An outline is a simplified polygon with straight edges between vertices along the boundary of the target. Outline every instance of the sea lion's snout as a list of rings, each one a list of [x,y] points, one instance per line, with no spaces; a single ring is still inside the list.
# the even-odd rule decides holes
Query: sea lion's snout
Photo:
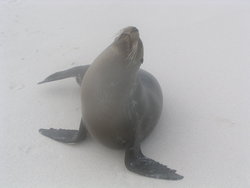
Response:
[[[139,31],[136,27],[132,26],[129,26],[125,28],[121,31],[125,33],[126,31],[126,33],[139,32]]]
[[[139,31],[136,27],[132,26],[130,26],[121,30],[121,32],[114,42],[116,46],[124,56],[125,57],[128,64],[129,65],[136,65],[136,67],[142,63],[143,59],[143,45],[140,38]]]
[[[139,31],[136,27],[132,27],[131,32],[139,32]]]
[[[117,38],[117,40],[121,40],[123,39],[127,41],[128,42],[133,43],[138,41],[139,39],[139,30],[137,28],[133,26],[128,26],[130,27],[127,27],[121,30],[120,34]]]
[[[139,31],[136,27],[132,26],[130,26],[125,28],[124,28],[122,33],[128,35],[131,39],[133,42],[137,42],[139,39]]]

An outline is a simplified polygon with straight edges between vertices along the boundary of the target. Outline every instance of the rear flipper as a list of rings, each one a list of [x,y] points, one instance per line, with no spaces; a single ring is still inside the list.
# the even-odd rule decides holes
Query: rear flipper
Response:
[[[65,143],[76,143],[82,141],[86,138],[87,134],[87,130],[82,120],[81,121],[79,130],[74,130],[56,129],[51,128],[49,129],[40,129],[39,132],[43,135],[57,141]]]
[[[73,68],[58,72],[55,73],[51,75],[44,79],[46,80],[43,81],[38,83],[38,84],[42,84],[48,82],[50,82],[67,78],[74,77],[75,77],[76,80],[79,85],[80,85],[84,76],[84,75],[89,67],[89,65],[83,65],[85,66],[81,66],[73,67]]]
[[[127,149],[125,155],[125,164],[128,170],[129,170],[138,174],[149,177],[153,178],[171,180],[178,180],[183,179],[183,176],[177,174],[175,170],[171,169],[166,166],[159,163],[151,159],[144,156],[141,151],[140,146],[134,146]]]

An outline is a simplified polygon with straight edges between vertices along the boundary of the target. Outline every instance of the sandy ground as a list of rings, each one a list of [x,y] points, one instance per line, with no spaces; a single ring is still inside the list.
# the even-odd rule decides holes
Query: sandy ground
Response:
[[[0,7],[0,136],[0,187],[12,188],[57,187],[63,188],[102,187],[145,187],[202,188],[243,188],[250,187],[250,25],[250,4],[245,1],[194,1],[187,3],[180,1],[168,1],[155,3],[138,1],[133,3],[109,2],[64,1],[0,0]],[[143,152],[148,156],[175,169],[186,177],[181,181],[169,181],[146,178],[127,171],[124,165],[124,151],[111,150],[100,145],[90,138],[81,144],[73,145],[60,144],[40,135],[37,129],[51,127],[77,129],[81,118],[79,88],[72,79],[43,85],[36,84],[51,73],[78,65],[89,64],[106,46],[110,44],[120,29],[129,25],[133,25],[139,28],[145,48],[145,54],[143,68],[154,74],[161,84],[164,95],[164,110],[158,126],[150,136],[142,145]]]

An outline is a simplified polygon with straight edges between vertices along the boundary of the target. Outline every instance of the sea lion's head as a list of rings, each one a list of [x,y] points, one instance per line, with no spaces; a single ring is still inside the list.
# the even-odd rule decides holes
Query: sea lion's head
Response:
[[[140,66],[143,62],[143,45],[139,35],[139,32],[137,28],[132,26],[130,26],[121,30],[120,34],[118,36],[115,40],[114,42],[124,55],[126,57],[128,65],[133,65]]]

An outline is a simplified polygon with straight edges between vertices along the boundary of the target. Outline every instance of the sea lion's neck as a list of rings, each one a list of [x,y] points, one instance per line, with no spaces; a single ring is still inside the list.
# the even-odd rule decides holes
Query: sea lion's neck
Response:
[[[135,85],[136,81],[137,71],[135,70],[131,71],[125,69],[120,65],[118,65],[119,62],[105,61],[105,62],[93,64],[92,65],[87,72],[84,78],[82,86],[82,91],[84,94],[84,103],[88,104],[92,104],[94,103],[96,107],[101,108],[105,108],[110,107],[118,109],[122,104],[126,104],[126,101],[129,100],[129,97],[134,90]]]
[[[90,106],[92,105],[101,110],[102,112],[108,108],[117,109],[117,110],[122,108],[122,105],[125,105],[134,91],[136,86],[137,73],[141,64],[139,60],[142,56],[142,53],[139,58],[138,53],[135,53],[132,59],[128,57],[129,52],[125,50],[121,44],[115,41],[100,54],[94,61],[86,73],[83,80],[82,85],[82,99],[84,106]]]
[[[123,102],[123,101],[128,99],[128,98],[134,90],[137,74],[137,70],[118,69],[117,67],[116,71],[112,72],[112,73],[108,70],[103,70],[99,79],[99,84],[98,88],[106,93],[106,97],[108,96],[112,98],[112,101]]]
[[[90,71],[94,72],[95,78],[93,78],[100,89],[101,88],[107,90],[107,92],[114,92],[114,94],[123,95],[121,94],[127,95],[132,89],[133,88],[140,65],[134,64],[129,62],[129,59],[125,57],[124,51],[118,48],[117,48],[115,44],[113,44],[107,48],[95,61],[90,68]]]

